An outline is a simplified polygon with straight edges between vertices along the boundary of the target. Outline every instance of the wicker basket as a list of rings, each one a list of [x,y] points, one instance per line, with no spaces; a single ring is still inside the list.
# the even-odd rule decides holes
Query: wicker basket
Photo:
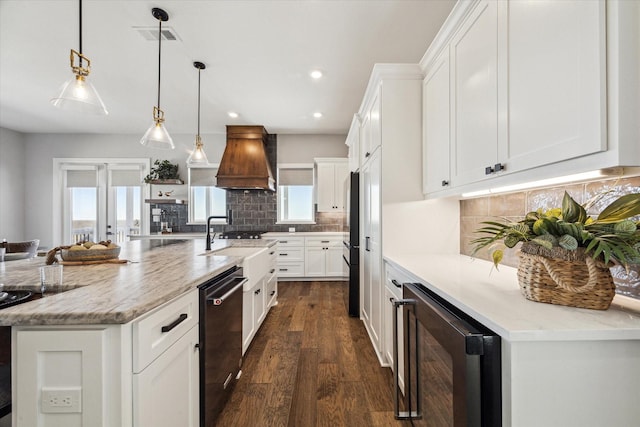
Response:
[[[72,251],[67,249],[61,249],[61,256],[64,261],[85,261],[108,260],[118,258],[121,248],[119,247],[109,249],[83,250],[76,251]]]
[[[615,287],[612,276],[608,267],[584,254],[584,248],[579,248],[575,251],[571,251],[560,248],[547,249],[536,244],[524,243],[519,254],[520,260],[517,274],[522,294],[531,301],[591,309],[605,310],[609,308],[615,294]]]

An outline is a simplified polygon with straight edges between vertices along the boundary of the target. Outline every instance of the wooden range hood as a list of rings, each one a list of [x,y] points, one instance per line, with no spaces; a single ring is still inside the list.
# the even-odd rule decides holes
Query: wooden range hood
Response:
[[[226,146],[217,172],[217,187],[228,189],[259,189],[275,191],[275,182],[266,152],[266,145],[269,134],[263,126],[235,126],[228,125]]]

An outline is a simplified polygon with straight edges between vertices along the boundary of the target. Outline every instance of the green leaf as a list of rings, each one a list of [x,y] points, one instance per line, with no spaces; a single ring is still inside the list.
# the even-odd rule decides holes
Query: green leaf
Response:
[[[615,223],[614,228],[614,234],[619,235],[629,236],[636,232],[636,225],[633,221],[629,220],[625,220],[618,223]]]
[[[565,222],[577,222],[584,223],[587,218],[587,214],[584,208],[579,204],[565,191],[562,203],[562,217]]]
[[[499,249],[496,249],[492,254],[492,258],[494,265],[496,268],[497,269],[500,262],[502,261],[503,257],[503,251]]]
[[[578,243],[576,239],[572,236],[568,234],[565,234],[558,239],[558,242],[559,246],[565,249],[570,250],[576,250],[578,246]]]
[[[504,241],[505,246],[509,248],[514,248],[517,244],[517,243],[521,241],[521,239],[518,235],[512,234],[508,234],[510,235],[505,236]]]
[[[553,242],[548,239],[543,238],[551,235],[542,235],[544,236],[539,236],[531,240],[532,243],[535,243],[548,249],[552,249],[553,245]]]
[[[602,211],[596,221],[606,223],[621,221],[640,214],[640,193],[635,193],[633,194],[629,194],[622,196],[613,202]]]

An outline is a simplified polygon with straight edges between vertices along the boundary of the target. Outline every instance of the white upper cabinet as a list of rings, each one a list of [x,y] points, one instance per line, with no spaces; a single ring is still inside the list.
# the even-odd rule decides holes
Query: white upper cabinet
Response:
[[[565,0],[561,1],[545,0],[478,0],[458,2],[420,64],[425,76],[423,84],[423,191],[429,197],[437,197],[619,166],[640,166],[640,131],[637,125],[640,107],[637,97],[628,95],[640,91],[640,61],[637,54],[640,44],[636,31],[640,20],[640,4],[636,2]]]
[[[348,147],[349,154],[348,155],[348,159],[349,171],[354,172],[359,170],[360,164],[360,119],[358,114],[354,114],[354,116],[345,142]]]
[[[315,159],[316,176],[317,208],[318,212],[343,212],[345,208],[345,183],[349,172],[348,159],[336,158],[325,158],[323,159]]]
[[[486,167],[492,168],[498,161],[498,75],[497,4],[493,1],[481,1],[471,13],[454,36],[450,44],[451,60],[451,79],[450,83],[452,108],[451,161],[451,179],[455,185],[461,185],[486,178]]]
[[[501,30],[506,32],[508,97],[508,150],[501,154],[510,169],[519,170],[606,150],[605,72],[606,58],[605,4],[600,1],[518,1],[497,3],[505,17],[501,24]]]
[[[450,101],[449,78],[450,68],[448,46],[436,60],[432,68],[428,70],[423,83],[423,136],[424,140],[423,157],[424,172],[423,177],[423,193],[433,193],[448,188],[450,184],[450,155],[449,151],[450,133]]]
[[[381,87],[377,87],[374,92],[371,103],[364,115],[362,126],[363,135],[361,139],[360,156],[360,165],[362,166],[370,157],[377,148],[380,147],[382,138],[381,137],[380,96]]]

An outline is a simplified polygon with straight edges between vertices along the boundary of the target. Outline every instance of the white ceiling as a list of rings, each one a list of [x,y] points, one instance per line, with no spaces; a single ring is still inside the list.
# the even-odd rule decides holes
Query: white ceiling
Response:
[[[83,53],[93,61],[90,78],[109,110],[109,116],[80,116],[54,108],[49,102],[70,75],[69,48],[78,49],[78,0],[0,0],[0,126],[26,133],[143,133],[152,121],[152,111],[156,101],[158,42],[145,40],[133,27],[158,27],[158,22],[151,14],[152,6],[167,10],[170,18],[162,27],[172,27],[181,40],[162,42],[162,107],[165,111],[166,126],[170,133],[195,133],[197,114],[197,71],[192,64],[197,59],[208,66],[202,73],[201,133],[224,133],[226,124],[262,124],[275,133],[345,134],[362,99],[374,63],[418,63],[454,4],[455,0],[343,0],[233,1],[217,0],[84,0],[83,5]],[[321,69],[325,76],[316,82],[308,76],[312,69]],[[239,112],[239,119],[228,118],[227,111]],[[319,120],[312,116],[317,110],[324,114]]]

